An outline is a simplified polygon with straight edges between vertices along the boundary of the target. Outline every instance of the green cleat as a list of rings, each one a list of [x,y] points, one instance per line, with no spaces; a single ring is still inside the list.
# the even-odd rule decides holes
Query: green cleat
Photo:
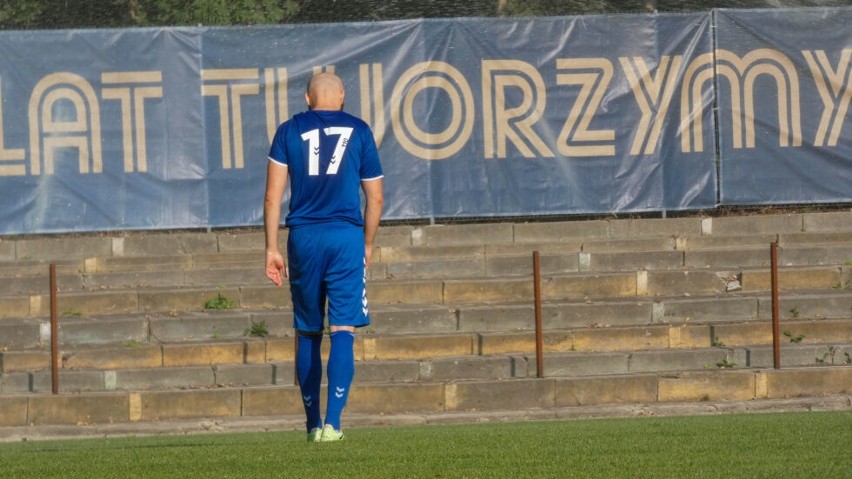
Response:
[[[316,427],[312,429],[307,434],[307,442],[320,442],[322,439],[323,431],[320,427]]]
[[[324,442],[331,442],[344,440],[345,436],[342,431],[338,431],[334,429],[330,424],[326,424],[322,431],[322,435],[319,441]]]

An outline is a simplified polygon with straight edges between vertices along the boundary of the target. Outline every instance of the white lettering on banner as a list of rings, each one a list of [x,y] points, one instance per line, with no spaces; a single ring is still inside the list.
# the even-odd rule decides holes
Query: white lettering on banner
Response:
[[[26,166],[23,162],[26,157],[26,151],[22,148],[15,148],[7,149],[4,144],[5,140],[4,127],[2,83],[2,78],[0,78],[0,176],[22,176],[26,174]]]
[[[484,151],[486,158],[507,158],[507,142],[511,142],[525,158],[543,157],[553,157],[554,153],[534,130],[533,126],[542,118],[547,102],[547,91],[543,78],[533,65],[519,60],[482,60],[482,68]],[[519,106],[507,109],[506,92],[508,87],[518,88],[522,94],[522,100]],[[528,145],[533,146],[539,155],[532,151]]]
[[[143,72],[102,73],[102,84],[110,86],[102,90],[102,98],[108,100],[118,100],[120,104],[123,146],[124,154],[124,172],[129,173],[136,171],[147,172],[147,157],[145,99],[163,98],[162,73],[158,71]]]
[[[852,58],[852,49],[843,49],[836,68],[832,68],[831,63],[823,49],[815,52],[803,50],[802,53],[806,60],[824,106],[814,142],[814,146],[837,146],[842,126],[847,115],[852,95],[852,69],[850,65]]]
[[[579,59],[557,59],[557,70],[562,71],[570,71],[578,73],[560,73],[556,75],[557,85],[582,85],[577,100],[570,110],[557,139],[559,153],[567,157],[594,157],[615,155],[615,129],[591,130],[590,125],[600,107],[603,98],[613,78],[614,68],[611,62],[604,58],[583,58]]]
[[[473,141],[481,141],[482,158],[506,158],[517,155],[526,158],[615,157],[617,130],[633,135],[627,156],[649,155],[659,151],[665,123],[673,107],[679,110],[678,134],[682,153],[704,152],[706,139],[713,135],[708,112],[712,105],[711,85],[715,80],[731,92],[719,102],[729,102],[730,146],[735,149],[756,148],[756,123],[776,122],[777,146],[795,148],[803,146],[800,74],[809,74],[823,106],[813,130],[812,146],[828,148],[840,145],[852,97],[852,49],[844,48],[833,56],[824,50],[801,50],[802,62],[808,69],[799,71],[787,53],[763,47],[740,55],[722,49],[686,60],[681,54],[658,58],[620,57],[616,65],[608,58],[554,58],[555,74],[547,78],[540,68],[519,59],[489,59],[480,61],[481,89],[474,91],[465,75],[452,64],[440,61],[417,62],[395,78],[385,75],[382,63],[358,64],[358,75],[361,115],[372,128],[379,145],[386,139],[388,123],[398,144],[414,157],[426,160],[444,160],[458,154]],[[0,77],[0,176],[54,175],[56,161],[73,156],[80,174],[103,173],[102,121],[101,102],[117,102],[120,114],[121,154],[107,161],[120,161],[125,173],[145,173],[149,170],[148,129],[152,127],[147,111],[165,104],[165,85],[162,71],[100,72],[100,90],[77,73],[53,72],[39,79],[30,93],[23,132],[6,96],[15,85]],[[266,137],[271,139],[278,125],[288,117],[289,69],[278,67],[204,69],[199,77],[201,95],[215,99],[222,169],[245,169],[244,116],[255,115],[244,109],[262,103]],[[623,74],[640,116],[635,125],[622,129],[597,127],[609,112],[606,97],[626,85],[614,83],[618,67]],[[432,107],[414,108],[428,91],[443,108],[447,120],[439,132],[429,129]],[[756,118],[755,105],[764,98],[772,98],[776,118]],[[754,90],[760,78],[761,84],[773,86],[772,97]],[[572,88],[573,93],[552,101],[558,88]],[[334,65],[312,67],[314,71],[335,71]],[[482,125],[482,140],[472,134],[476,125]],[[545,134],[559,130],[552,145]],[[482,110],[481,124],[476,121],[477,102]],[[334,173],[340,162],[330,165],[329,175]],[[346,147],[343,133],[338,147]],[[554,115],[563,124],[554,126]],[[246,101],[255,96],[259,102]]]
[[[61,72],[47,75],[37,83],[31,95],[28,108],[30,143],[30,171],[32,175],[40,175],[44,161],[44,173],[50,175],[54,173],[54,160],[58,149],[69,149],[77,151],[79,168],[81,174],[102,172],[102,161],[100,124],[100,107],[93,88],[86,79],[73,73]]]
[[[222,155],[222,168],[227,169],[236,168],[241,170],[244,166],[244,157],[242,108],[241,97],[248,95],[259,95],[259,73],[257,69],[213,69],[200,71],[202,83],[201,90],[203,96],[213,96],[218,99]]]
[[[276,131],[279,124],[289,117],[288,110],[288,102],[287,93],[288,81],[286,68],[266,68],[264,71],[264,81],[263,86],[265,98],[267,137],[270,143],[273,139]]]
[[[438,61],[430,61],[416,64],[404,72],[397,81],[391,95],[391,120],[396,139],[405,150],[421,159],[436,160],[446,159],[459,152],[470,138],[475,118],[473,93],[467,81],[459,70],[447,63]],[[452,116],[446,129],[438,133],[429,133],[418,127],[418,120],[414,116],[413,104],[417,95],[427,88],[435,88],[443,90],[450,99]]]
[[[385,135],[386,129],[386,125],[384,109],[384,95],[382,65],[378,63],[371,64],[364,64],[360,65],[359,73],[360,85],[361,109],[361,118],[371,127],[377,147],[381,145]]]
[[[681,139],[681,152],[704,152],[704,140],[703,136],[704,128],[704,122],[703,113],[707,107],[704,103],[703,89],[706,84],[712,83],[715,74],[714,67],[714,58],[712,52],[698,56],[691,61],[685,71],[683,82],[680,105],[681,114],[679,128]]]
[[[757,78],[764,75],[773,79],[777,90],[777,98],[779,147],[802,146],[800,98],[800,86],[795,66],[791,60],[780,51],[768,49],[760,49],[750,52],[741,58],[734,53],[726,50],[716,50],[716,72],[718,80],[727,80],[731,90],[731,106],[734,148],[755,148],[755,113],[754,108],[756,97],[754,89]]]
[[[682,62],[682,56],[662,56],[659,62],[656,75],[653,76],[644,58],[640,57],[629,58],[623,57],[619,59],[643,116],[637,126],[630,153],[635,156],[643,154],[649,155],[654,153],[659,142],[663,126],[676,88]]]

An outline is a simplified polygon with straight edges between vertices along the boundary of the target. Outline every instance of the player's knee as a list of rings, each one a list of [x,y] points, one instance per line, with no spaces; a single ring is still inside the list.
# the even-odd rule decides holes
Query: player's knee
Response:
[[[330,332],[343,331],[348,331],[352,333],[355,333],[356,328],[354,326],[340,325],[334,325],[330,326]]]

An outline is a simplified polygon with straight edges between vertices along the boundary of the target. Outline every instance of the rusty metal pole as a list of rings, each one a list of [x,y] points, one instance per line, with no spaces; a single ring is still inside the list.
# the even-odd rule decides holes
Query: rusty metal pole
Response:
[[[773,352],[773,359],[774,369],[781,369],[780,340],[780,324],[779,305],[778,282],[778,242],[776,241],[770,244],[771,262],[771,287],[772,309]]]
[[[535,312],[535,324],[536,346],[536,369],[538,378],[544,378],[543,361],[543,343],[542,320],[541,278],[540,265],[540,256],[538,251],[533,251],[533,258],[534,282]]]
[[[58,303],[57,294],[58,296],[56,264],[51,262],[49,271],[50,293],[50,314],[51,336],[51,366],[52,388],[52,394],[59,394],[59,359],[58,336]]]

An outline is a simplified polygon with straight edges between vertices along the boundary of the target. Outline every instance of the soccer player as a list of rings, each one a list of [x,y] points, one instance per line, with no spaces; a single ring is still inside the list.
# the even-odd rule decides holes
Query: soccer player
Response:
[[[353,347],[355,330],[370,323],[366,291],[366,273],[380,220],[383,203],[382,170],[372,132],[365,122],[343,111],[345,91],[341,79],[332,73],[319,73],[309,80],[306,96],[308,109],[279,126],[270,148],[264,209],[266,248],[266,276],[280,287],[288,273],[287,265],[278,249],[278,235],[283,194],[289,179],[291,193],[286,223],[289,229],[287,248],[290,287],[298,345],[296,365],[307,421],[307,441],[336,441],[344,439],[340,423],[354,373]],[[327,367],[328,393],[325,421],[321,417],[319,396],[322,377],[321,345],[323,337],[326,302],[330,339],[330,350]],[[364,192],[366,201],[363,217],[361,212],[360,189]]]

